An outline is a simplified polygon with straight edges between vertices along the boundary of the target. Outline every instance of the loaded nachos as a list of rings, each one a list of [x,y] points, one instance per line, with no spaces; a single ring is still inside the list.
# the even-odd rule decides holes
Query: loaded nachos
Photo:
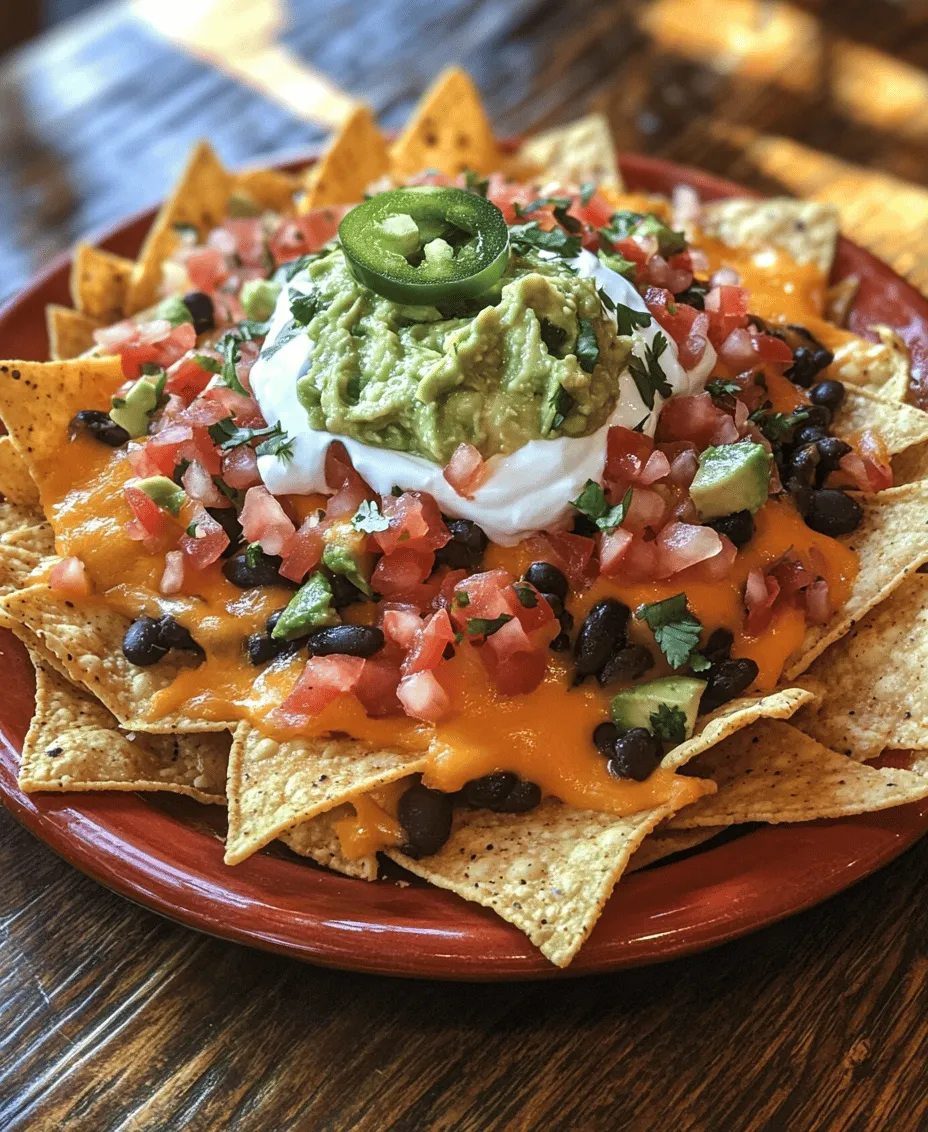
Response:
[[[374,881],[384,854],[416,875],[497,911],[561,967],[571,963],[621,874],[702,842],[735,823],[797,821],[865,812],[928,797],[928,731],[920,684],[928,578],[928,414],[908,403],[908,357],[900,338],[882,326],[866,341],[840,327],[854,281],[827,287],[838,231],[831,208],[787,199],[702,202],[683,186],[670,199],[625,190],[605,122],[596,115],[508,150],[497,143],[470,79],[455,69],[441,76],[392,145],[360,108],[309,171],[228,173],[206,143],[198,146],[134,262],[84,244],[74,255],[73,309],[49,308],[52,362],[0,362],[0,571],[2,620],[29,648],[37,672],[36,713],[21,756],[23,790],[167,790],[228,807],[227,864],[236,865],[273,841],[336,871]]]

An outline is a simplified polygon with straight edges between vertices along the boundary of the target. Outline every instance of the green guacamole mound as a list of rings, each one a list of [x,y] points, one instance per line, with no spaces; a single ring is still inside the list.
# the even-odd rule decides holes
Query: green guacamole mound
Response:
[[[589,435],[604,424],[616,403],[620,375],[630,351],[630,339],[619,337],[613,324],[604,317],[594,283],[577,277],[563,262],[515,257],[495,289],[468,310],[452,311],[399,305],[377,295],[353,279],[339,248],[310,264],[308,271],[317,300],[317,312],[305,329],[312,343],[309,368],[296,387],[312,428],[348,436],[373,446],[409,452],[445,465],[461,442],[473,444],[485,457],[514,451],[533,439]],[[592,372],[587,373],[576,356],[579,336],[583,361]],[[591,350],[591,329],[597,342]]]

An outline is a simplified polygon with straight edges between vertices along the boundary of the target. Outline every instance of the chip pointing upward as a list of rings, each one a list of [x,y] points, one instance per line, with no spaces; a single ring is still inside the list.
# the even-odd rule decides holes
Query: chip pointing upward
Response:
[[[471,78],[459,68],[454,67],[444,70],[423,97],[413,118],[400,135],[390,153],[392,174],[398,181],[431,168],[452,177],[468,169],[487,175],[500,167],[501,160],[498,146],[478,92]]]
[[[388,172],[389,160],[386,142],[368,108],[360,105],[352,112],[315,166],[309,171],[306,182],[307,193],[298,210],[304,212],[314,208],[360,201],[368,185]]]

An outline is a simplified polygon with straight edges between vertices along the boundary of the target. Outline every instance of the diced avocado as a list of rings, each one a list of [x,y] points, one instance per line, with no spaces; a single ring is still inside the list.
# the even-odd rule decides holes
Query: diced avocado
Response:
[[[716,518],[744,510],[755,513],[767,500],[772,459],[771,454],[761,445],[748,439],[732,444],[706,448],[699,457],[699,468],[690,488],[690,493],[702,520]]]
[[[159,303],[154,312],[155,318],[168,320],[173,328],[185,323],[193,323],[193,318],[189,309],[179,296],[170,296]]]
[[[339,522],[328,529],[323,537],[325,543],[322,555],[322,563],[335,574],[342,575],[368,597],[373,597],[373,592],[368,581],[370,570],[370,555],[365,551],[366,535],[352,526],[350,522]]]
[[[419,228],[413,218],[407,214],[399,214],[386,217],[380,224],[383,244],[387,249],[405,257],[413,254],[419,249],[421,240]]]
[[[187,497],[186,492],[169,478],[162,475],[157,475],[140,480],[136,485],[160,507],[174,515],[178,515]]]
[[[645,728],[672,741],[680,742],[692,735],[702,695],[707,685],[707,681],[681,676],[670,676],[649,681],[620,691],[611,701],[611,712],[613,720],[619,729]],[[674,721],[678,721],[681,729],[678,734],[672,734]],[[669,730],[664,723],[665,719],[672,722]]]
[[[163,373],[160,379],[147,375],[143,376],[129,389],[124,398],[113,397],[110,415],[112,420],[126,430],[131,438],[145,436],[148,430],[150,414],[157,408],[164,381]]]
[[[338,624],[340,620],[336,611],[332,606],[333,595],[329,580],[320,572],[315,572],[301,587],[281,614],[271,634],[274,640],[290,640],[307,635],[315,629]]]
[[[240,299],[246,317],[257,321],[265,321],[272,316],[279,295],[282,288],[281,283],[270,280],[257,279],[247,281],[243,286],[240,293]]]

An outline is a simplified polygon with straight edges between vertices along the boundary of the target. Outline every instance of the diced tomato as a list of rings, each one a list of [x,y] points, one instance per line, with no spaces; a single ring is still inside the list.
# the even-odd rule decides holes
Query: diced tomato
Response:
[[[394,597],[407,593],[424,581],[431,574],[434,564],[434,553],[409,548],[404,546],[380,558],[372,574],[371,583],[374,590],[387,597]]]
[[[301,717],[311,717],[319,714],[326,706],[340,695],[353,691],[360,682],[366,661],[361,658],[341,655],[310,657],[294,689],[277,710],[283,719],[293,721]]]
[[[657,430],[658,440],[662,443],[676,441],[692,441],[700,451],[709,446],[712,437],[724,419],[730,419],[727,414],[715,406],[709,393],[704,392],[689,396],[675,397],[663,404]]]
[[[159,432],[166,428],[180,425],[209,427],[228,417],[228,412],[220,403],[205,396],[199,396],[190,404],[185,406],[179,398],[171,394],[168,404],[158,415],[152,428],[152,432]]]
[[[737,548],[726,536],[720,535],[721,548],[719,552],[686,569],[676,576],[681,584],[687,584],[691,581],[698,582],[713,583],[722,582],[728,579],[730,575],[737,556]]]
[[[246,490],[261,483],[255,449],[248,445],[243,445],[232,449],[223,455],[221,465],[221,477],[228,486],[236,490]]]
[[[289,544],[295,533],[295,528],[278,501],[264,486],[256,486],[248,489],[240,517],[240,521],[245,539],[249,542],[258,542],[267,555],[279,555],[287,552]]]
[[[171,425],[151,435],[145,443],[146,455],[161,468],[163,474],[171,476],[175,467],[183,460],[193,461],[198,460],[211,476],[220,472],[220,458],[205,426]]]
[[[172,595],[180,592],[184,582],[184,552],[179,550],[171,550],[166,553],[165,560],[165,568],[163,572],[159,587],[160,592],[164,595]]]
[[[212,387],[204,393],[203,400],[207,402],[216,402],[223,408],[225,415],[233,417],[237,426],[245,428],[257,428],[264,427],[266,423],[257,402],[251,396],[245,396],[230,388],[216,385]]]
[[[521,624],[526,633],[532,633],[552,624],[555,619],[554,613],[546,599],[532,586],[524,581],[507,588],[504,592],[510,612]],[[534,604],[526,605],[522,598]]]
[[[677,442],[664,447],[668,449],[672,448],[677,449],[674,453],[666,452],[670,461],[669,481],[676,486],[684,490],[688,490],[698,470],[699,464],[698,454],[688,442]]]
[[[723,548],[719,534],[710,527],[676,522],[668,523],[660,532],[657,540],[659,559],[659,577],[669,577],[719,554]]]
[[[714,286],[705,297],[704,308],[709,319],[708,338],[717,350],[734,329],[746,327],[750,298],[749,292],[743,288],[731,285]]]
[[[229,537],[220,523],[203,508],[199,508],[191,525],[195,534],[184,533],[179,542],[186,562],[194,569],[201,570],[217,561],[230,543]]]
[[[710,443],[715,446],[720,446],[737,442],[740,438],[741,434],[733,418],[726,415],[719,421],[718,426],[710,439]]]
[[[480,649],[480,656],[498,691],[504,696],[526,694],[536,688],[544,677],[547,666],[546,648],[534,646],[528,635],[518,619],[514,618],[488,637]]]
[[[678,348],[678,354],[681,365],[688,370],[698,364],[705,351],[709,326],[709,316],[684,303],[677,302],[670,290],[659,287],[649,287],[645,295],[645,301],[649,311],[665,331],[672,337]]]
[[[182,256],[185,268],[192,285],[196,290],[211,292],[217,289],[228,275],[226,257],[220,249],[214,246],[204,245],[190,248]]]
[[[605,468],[606,479],[628,483],[636,482],[643,471],[654,448],[653,440],[649,436],[621,426],[612,426],[607,432],[607,456]]]
[[[657,532],[663,524],[667,513],[667,502],[657,490],[637,487],[632,491],[623,526],[634,533],[641,534],[649,528]]]
[[[433,608],[450,608],[454,597],[455,586],[466,577],[467,573],[464,569],[456,570],[446,569],[441,577],[438,591],[433,602]]]
[[[407,607],[384,608],[382,627],[387,640],[391,641],[405,651],[412,650],[423,627],[422,618],[416,610]]]
[[[764,575],[760,569],[754,569],[748,575],[745,592],[745,604],[748,612],[744,628],[749,635],[756,636],[766,629],[772,618],[773,607],[780,593],[780,584],[772,575]]]
[[[778,337],[761,333],[754,333],[752,337],[755,353],[761,365],[775,365],[790,366],[793,362],[793,353],[790,347]]]
[[[460,629],[464,629],[468,620],[472,618],[481,618],[490,620],[511,612],[506,592],[512,581],[512,577],[506,570],[498,569],[476,573],[459,581],[455,587],[455,596],[450,610],[453,621]]]
[[[490,178],[486,197],[501,210],[509,225],[517,223],[515,205],[517,204],[522,208],[529,204],[535,195],[531,187],[518,182],[507,181],[501,174],[493,174]]]
[[[354,693],[369,716],[378,717],[400,714],[403,710],[397,695],[397,689],[402,675],[399,666],[379,657],[365,660],[359,681],[354,688]]]
[[[578,589],[584,587],[591,579],[591,563],[595,548],[595,542],[590,538],[563,531],[547,532],[543,537],[554,557],[550,560],[564,572],[573,588]]]
[[[487,469],[479,450],[471,444],[461,443],[452,455],[451,459],[443,471],[444,478],[461,497],[471,499],[485,478]]]
[[[823,579],[818,579],[807,587],[805,594],[806,617],[808,622],[815,625],[826,624],[831,616],[831,602],[828,582]]]
[[[417,632],[416,639],[403,665],[403,673],[407,675],[422,671],[435,669],[442,660],[446,646],[454,641],[455,635],[447,610],[441,609],[432,615]]]
[[[174,363],[168,369],[165,390],[168,394],[176,394],[186,403],[190,402],[205,390],[213,375],[202,367],[195,359],[196,355],[190,352]]]
[[[231,501],[218,490],[209,473],[199,460],[194,460],[189,464],[182,477],[181,482],[188,496],[206,507],[231,507]]]
[[[124,488],[124,494],[134,517],[125,527],[131,539],[144,542],[149,549],[150,540],[160,540],[168,534],[170,526],[166,513],[141,489],[128,483]]]
[[[630,531],[620,527],[611,533],[603,535],[600,545],[599,555],[600,563],[600,572],[607,576],[617,573],[621,563],[634,537]]]
[[[864,464],[869,485],[869,489],[875,492],[884,490],[893,486],[893,476],[891,462],[887,448],[879,435],[871,429],[866,429],[861,432],[856,445]]]
[[[50,588],[61,593],[76,597],[86,597],[92,593],[92,584],[83,562],[75,556],[70,556],[62,559],[51,569],[48,580]]]
[[[656,540],[646,540],[640,535],[635,535],[626,548],[624,553],[612,571],[613,575],[631,582],[651,581],[658,576],[658,548]]]
[[[326,451],[325,464],[325,477],[327,486],[333,493],[326,506],[327,517],[331,519],[351,517],[364,500],[373,498],[374,493],[354,468],[342,442],[332,442]]]
[[[815,575],[805,568],[801,562],[790,551],[784,557],[767,571],[768,575],[774,577],[779,584],[781,595],[785,598],[791,597],[803,590],[815,581]]]
[[[282,576],[299,584],[321,559],[323,548],[323,535],[326,528],[316,520],[316,516],[309,516],[303,522],[287,546],[279,571]]]
[[[398,548],[432,552],[442,547],[449,541],[451,536],[435,500],[430,494],[421,492],[405,492],[398,497],[384,496],[381,503],[382,514],[390,521],[388,530],[376,532],[373,537],[384,553],[388,555]]]
[[[277,264],[288,262],[305,254],[319,251],[326,243],[335,238],[341,218],[354,206],[348,204],[315,209],[302,216],[282,219],[270,240],[270,250]]]
[[[266,269],[266,245],[264,231],[264,223],[261,217],[244,217],[240,218],[230,218],[225,221],[221,230],[231,238],[232,250],[244,266],[262,268],[262,275]],[[220,246],[214,237],[217,233],[211,233],[208,241],[211,245]]]
[[[421,671],[403,677],[397,688],[396,694],[406,714],[413,718],[433,723],[439,722],[450,714],[451,704],[449,696],[432,671]]]

